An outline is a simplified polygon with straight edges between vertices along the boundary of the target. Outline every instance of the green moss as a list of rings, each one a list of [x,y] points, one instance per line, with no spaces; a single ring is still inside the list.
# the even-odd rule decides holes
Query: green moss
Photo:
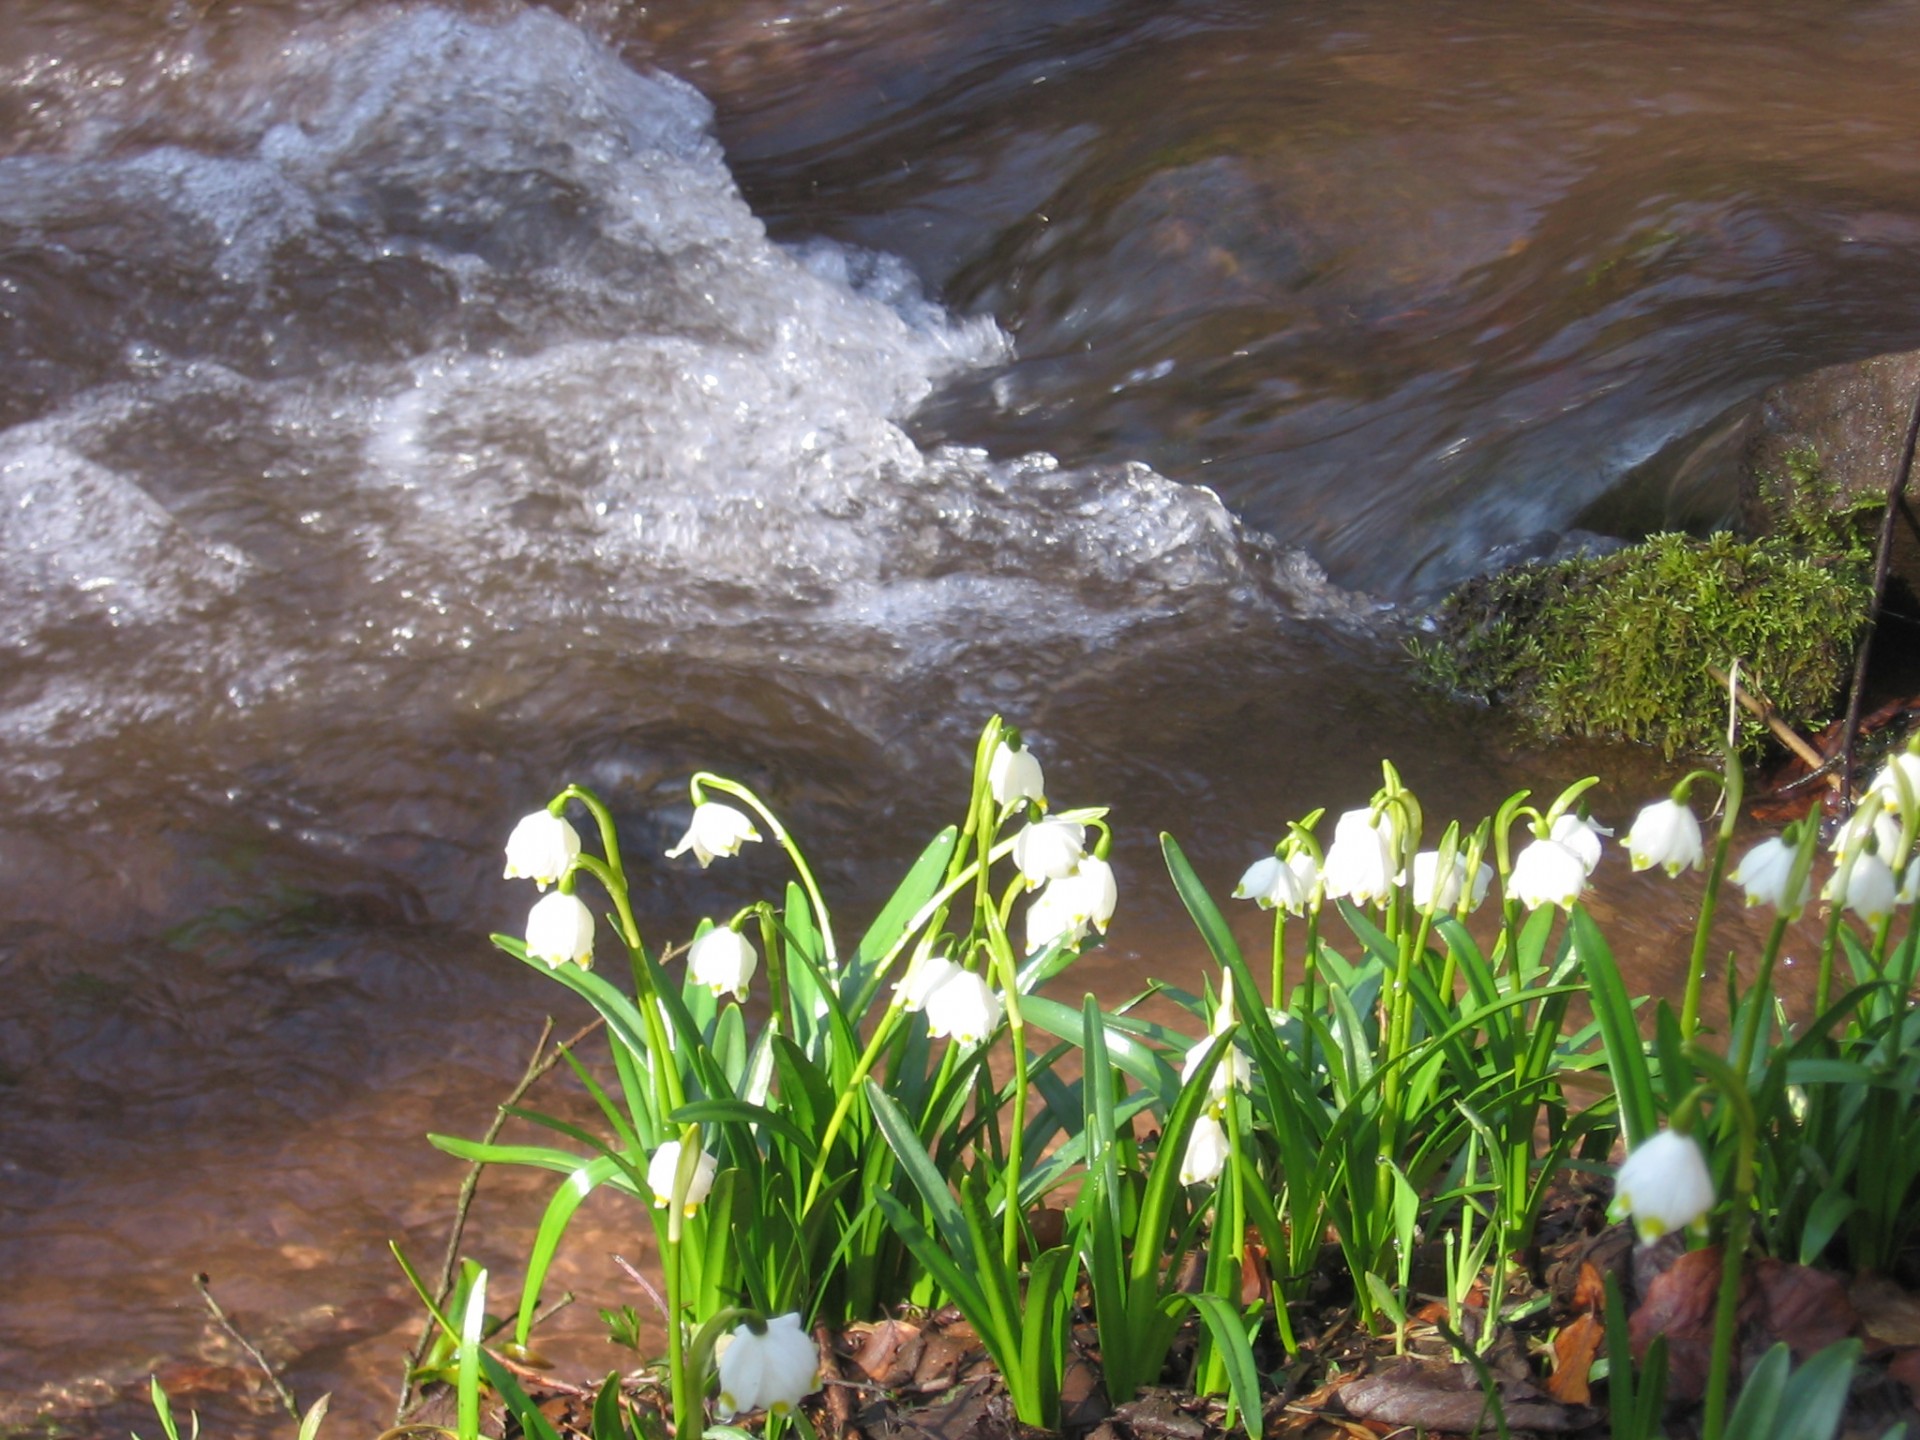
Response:
[[[1449,690],[1514,707],[1544,736],[1581,735],[1656,743],[1667,755],[1716,749],[1726,726],[1727,696],[1708,668],[1728,669],[1737,657],[1749,688],[1765,696],[1788,723],[1808,729],[1826,721],[1841,702],[1856,640],[1870,613],[1871,555],[1865,515],[1833,508],[1833,496],[1814,462],[1800,462],[1772,490],[1775,524],[1768,537],[1747,541],[1722,532],[1702,539],[1666,532],[1612,554],[1523,567],[1472,581],[1450,595],[1437,612],[1434,636],[1415,647],[1430,678]],[[1760,721],[1742,712],[1743,740],[1751,747],[1765,733]]]

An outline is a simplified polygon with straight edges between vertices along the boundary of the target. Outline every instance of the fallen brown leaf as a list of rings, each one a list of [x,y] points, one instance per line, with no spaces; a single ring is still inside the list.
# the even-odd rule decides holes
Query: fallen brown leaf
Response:
[[[1591,1401],[1590,1372],[1595,1358],[1605,1339],[1605,1325],[1596,1314],[1588,1313],[1578,1316],[1560,1329],[1553,1346],[1555,1359],[1554,1369],[1547,1385],[1548,1394],[1566,1405],[1588,1405]]]

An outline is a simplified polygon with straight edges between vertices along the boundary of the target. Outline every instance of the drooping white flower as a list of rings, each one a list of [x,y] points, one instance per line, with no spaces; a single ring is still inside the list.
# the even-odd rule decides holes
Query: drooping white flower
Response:
[[[568,821],[544,809],[523,817],[510,833],[505,849],[506,862],[504,878],[530,878],[543,891],[565,875],[582,848],[579,836]]]
[[[649,1162],[647,1178],[656,1208],[665,1208],[671,1204],[683,1152],[682,1142],[670,1139],[655,1151]],[[686,1214],[691,1216],[709,1194],[717,1173],[717,1160],[702,1149],[695,1162],[682,1203]]]
[[[1906,791],[1913,803],[1920,804],[1920,755],[1903,750],[1890,757],[1870,782],[1869,792],[1883,797],[1887,808],[1897,813],[1902,809],[1901,786],[1895,777],[1896,773],[1906,781]]]
[[[1030,888],[1046,881],[1059,879],[1071,874],[1082,861],[1084,854],[1085,825],[1062,819],[1048,819],[1029,823],[1012,840],[1011,857]]]
[[[1394,825],[1386,813],[1363,808],[1346,812],[1337,820],[1333,842],[1328,848],[1321,874],[1326,895],[1333,898],[1347,897],[1364,902],[1384,902],[1392,895],[1397,869],[1394,851]]]
[[[715,1414],[724,1423],[738,1414],[759,1409],[774,1415],[786,1414],[818,1388],[818,1352],[814,1340],[803,1330],[798,1312],[768,1318],[763,1333],[756,1334],[751,1324],[737,1326],[719,1350],[717,1364],[720,1387]]]
[[[1209,1105],[1215,1109],[1225,1103],[1232,1087],[1247,1092],[1251,1090],[1252,1074],[1250,1061],[1237,1047],[1230,1045],[1214,1069],[1209,1080]],[[1189,1083],[1217,1037],[1217,1031],[1187,1049],[1181,1073],[1182,1085]]]
[[[1003,810],[1023,800],[1030,801],[1044,809],[1046,805],[1042,770],[1037,758],[1023,746],[1016,751],[1002,739],[989,762],[988,779],[990,791],[995,801]]]
[[[1920,900],[1920,857],[1916,857],[1906,868],[1901,880],[1900,888],[1896,896],[1896,902],[1900,904],[1913,904]]]
[[[1034,953],[1065,937],[1066,943],[1078,943],[1092,929],[1104,932],[1117,905],[1117,885],[1110,865],[1096,856],[1086,856],[1071,874],[1049,882],[1029,903],[1026,920],[1027,953]]]
[[[1307,902],[1311,892],[1311,884],[1302,884],[1302,878],[1287,861],[1276,855],[1269,855],[1253,863],[1243,875],[1232,893],[1235,898],[1252,899],[1263,909],[1279,908],[1291,913],[1299,913]]]
[[[745,936],[727,926],[716,926],[694,940],[688,951],[688,969],[690,978],[696,983],[704,985],[716,996],[731,990],[737,1000],[744,1000],[748,984],[758,965],[758,955]]]
[[[1677,876],[1681,870],[1700,867],[1704,859],[1702,828],[1690,807],[1670,797],[1646,805],[1634,819],[1626,838],[1632,869],[1639,871],[1658,865],[1664,868],[1670,877]]]
[[[1897,811],[1877,792],[1870,792],[1835,834],[1829,848],[1841,864],[1851,854],[1872,849],[1892,864],[1899,846],[1901,826]]]
[[[591,965],[595,928],[594,917],[588,907],[575,895],[554,891],[537,901],[530,911],[526,929],[526,945],[529,954],[555,968],[570,961],[588,969]]]
[[[1436,894],[1436,884],[1440,857],[1438,851],[1423,851],[1415,856],[1411,868],[1410,896],[1415,906],[1423,910],[1431,907],[1436,913],[1453,910],[1460,903],[1463,892],[1467,893],[1469,909],[1477,909],[1484,899],[1494,874],[1491,866],[1479,864],[1468,891],[1465,854],[1455,853],[1447,873],[1440,877]]]
[[[1811,887],[1809,878],[1803,877],[1797,894],[1788,895],[1796,857],[1795,848],[1780,837],[1774,837],[1761,842],[1745,855],[1730,878],[1744,889],[1747,906],[1767,904],[1790,918],[1798,916],[1806,905]]]
[[[665,852],[667,858],[676,858],[690,850],[704,869],[715,857],[736,855],[743,843],[762,840],[749,816],[734,806],[715,801],[703,801],[695,806],[688,830],[677,845]]]
[[[1535,840],[1525,848],[1515,860],[1507,885],[1507,893],[1527,909],[1538,909],[1550,904],[1569,910],[1583,892],[1588,872],[1579,854],[1558,840]]]
[[[1195,1121],[1183,1158],[1179,1178],[1183,1185],[1208,1184],[1216,1182],[1224,1171],[1231,1154],[1229,1138],[1220,1121],[1212,1113],[1202,1113]]]
[[[1615,1197],[1609,1212],[1615,1219],[1630,1215],[1643,1242],[1650,1242],[1669,1232],[1697,1224],[1711,1209],[1715,1200],[1711,1176],[1701,1148],[1692,1137],[1664,1129],[1633,1150],[1619,1168],[1615,1184]]]
[[[1003,1001],[980,975],[956,966],[923,999],[929,1035],[934,1038],[949,1037],[962,1044],[974,1044],[985,1040],[997,1029],[1004,1011]]]
[[[946,957],[928,953],[912,963],[906,975],[894,987],[899,996],[902,1008],[909,1012],[918,1012],[925,1008],[927,997],[950,977],[961,972],[961,967]]]
[[[1869,924],[1875,924],[1892,913],[1898,900],[1899,883],[1890,865],[1877,852],[1854,856],[1850,866],[1843,860],[1821,891],[1824,899],[1844,904]]]
[[[1588,817],[1570,811],[1558,817],[1551,828],[1548,838],[1564,846],[1579,858],[1586,875],[1590,876],[1599,863],[1602,852],[1601,838],[1613,834],[1612,830],[1602,826]]]

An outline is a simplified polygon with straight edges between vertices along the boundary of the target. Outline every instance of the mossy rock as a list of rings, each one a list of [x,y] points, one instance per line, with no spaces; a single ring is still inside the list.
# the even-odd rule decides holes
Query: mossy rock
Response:
[[[1430,678],[1452,691],[1513,707],[1542,735],[1623,739],[1659,745],[1667,756],[1716,750],[1725,734],[1728,695],[1709,667],[1727,671],[1737,658],[1748,689],[1765,697],[1789,725],[1817,728],[1843,703],[1854,647],[1871,611],[1870,514],[1828,508],[1835,498],[1808,462],[1774,492],[1785,497],[1772,533],[1753,541],[1722,532],[1702,538],[1666,532],[1608,554],[1521,567],[1470,581],[1448,596],[1434,616],[1432,634],[1414,646]],[[1755,747],[1766,733],[1760,721],[1742,711],[1742,742]]]

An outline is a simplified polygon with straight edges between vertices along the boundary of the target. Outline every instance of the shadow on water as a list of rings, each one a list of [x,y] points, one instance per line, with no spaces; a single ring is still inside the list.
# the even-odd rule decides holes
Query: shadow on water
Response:
[[[23,1],[0,15],[0,785],[0,1207],[0,1431],[123,1435],[153,1369],[222,1433],[280,1428],[243,1359],[204,1321],[189,1282],[202,1269],[306,1397],[334,1389],[336,1426],[381,1425],[414,1313],[384,1244],[435,1257],[460,1171],[419,1137],[481,1130],[555,996],[484,943],[521,923],[526,896],[497,878],[506,829],[570,778],[605,793],[621,817],[656,944],[784,879],[768,854],[706,872],[665,862],[699,767],[745,778],[785,813],[850,917],[871,908],[955,805],[973,735],[994,711],[1027,728],[1063,802],[1112,804],[1124,909],[1084,980],[1117,997],[1156,977],[1194,984],[1201,958],[1161,875],[1154,834],[1175,831],[1216,893],[1302,812],[1363,803],[1389,755],[1436,816],[1476,819],[1521,785],[1548,794],[1593,769],[1597,813],[1620,822],[1672,774],[1641,753],[1521,745],[1498,718],[1409,690],[1394,603],[1471,570],[1490,548],[1561,530],[1662,446],[1780,375],[1914,340],[1913,5],[1880,3],[1817,16],[1726,5],[1582,6],[1546,22],[1530,8],[1114,3],[459,6],[272,0],[167,9]],[[1673,988],[1691,923],[1681,891],[1608,862],[1595,903],[1645,989]],[[606,1249],[645,1259],[616,1206],[572,1250],[585,1301],[564,1321],[584,1366],[620,1359],[591,1336],[604,1275]],[[508,1276],[525,1241],[504,1198],[484,1218],[475,1253]],[[1725,498],[1652,490],[1650,519],[1705,521]]]

